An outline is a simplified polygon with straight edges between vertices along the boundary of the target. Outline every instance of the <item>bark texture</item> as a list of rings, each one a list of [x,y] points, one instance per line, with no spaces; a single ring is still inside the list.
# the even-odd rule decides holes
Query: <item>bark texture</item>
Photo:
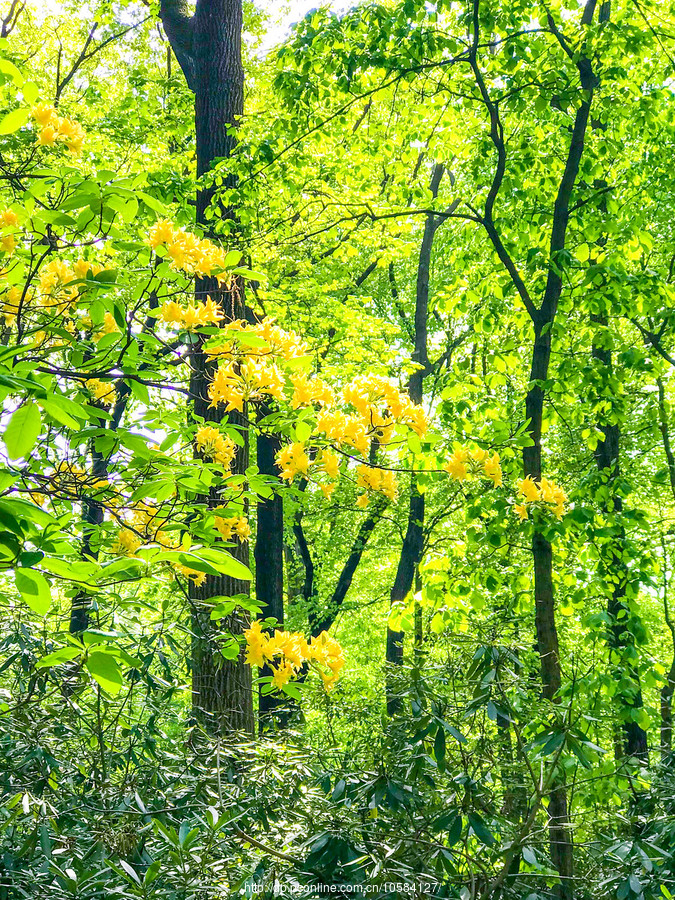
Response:
[[[229,199],[225,204],[218,200],[214,183],[208,176],[220,160],[230,158],[237,144],[236,128],[244,112],[244,75],[241,54],[242,0],[198,0],[194,15],[188,18],[186,0],[161,0],[160,13],[167,36],[195,97],[195,127],[197,158],[197,176],[201,179],[196,198],[196,219],[207,237],[236,234],[237,210]],[[196,717],[213,730],[223,732],[235,730],[254,731],[251,668],[244,663],[243,653],[234,661],[224,659],[219,649],[220,628],[238,635],[249,622],[243,612],[229,617],[217,627],[210,621],[210,601],[213,596],[249,593],[248,583],[227,577],[208,577],[202,586],[189,585],[193,614],[192,676],[193,710]],[[200,338],[190,349],[192,414],[196,420],[217,423],[224,421],[222,410],[209,405],[208,388],[215,366],[205,356]],[[228,287],[221,287],[214,278],[199,278],[196,283],[196,298],[203,301],[208,295],[222,307],[226,320],[245,318],[245,301],[242,283],[235,278]],[[240,428],[246,445],[238,451],[233,468],[235,473],[243,474],[248,464],[248,432],[245,409],[243,416],[235,413],[228,416],[229,423]],[[248,545],[240,542],[231,552],[244,563],[248,563]],[[226,171],[219,191],[236,187],[236,178]],[[220,502],[216,494],[203,499],[213,507]]]
[[[284,618],[283,566],[284,556],[283,531],[283,498],[276,492],[271,498],[261,499],[257,506],[257,528],[255,550],[256,597],[261,604],[261,618],[275,618],[279,624],[283,626]],[[260,474],[277,477],[279,473],[275,460],[280,444],[278,437],[262,433],[257,436],[257,463]],[[289,705],[285,699],[275,694],[264,694],[259,691],[259,724],[262,731],[269,721],[276,718],[281,725],[284,718],[279,708]],[[269,677],[273,673],[267,664],[258,673],[263,677]],[[265,416],[269,411],[263,408],[260,415]]]
[[[598,471],[609,492],[604,510],[613,522],[614,535],[609,540],[609,544],[601,559],[601,573],[605,576],[610,622],[609,642],[611,654],[617,657],[616,663],[621,663],[616,673],[617,679],[622,679],[626,673],[631,684],[629,690],[618,693],[624,716],[621,726],[623,741],[619,743],[620,755],[641,757],[646,763],[648,759],[648,740],[646,731],[631,718],[633,711],[642,708],[643,702],[635,656],[634,642],[629,628],[630,614],[626,595],[628,579],[628,570],[624,560],[625,530],[616,517],[620,518],[623,508],[623,501],[616,491],[615,486],[620,474],[620,428],[618,423],[598,423],[605,439],[599,442],[594,453]],[[592,356],[608,377],[612,375],[612,352],[598,341],[592,348]],[[605,330],[609,321],[603,316],[591,316],[591,320]]]
[[[431,259],[435,234],[443,219],[430,213],[426,218],[418,262],[414,319],[414,342],[412,360],[418,366],[409,378],[408,391],[411,400],[417,404],[422,404],[424,379],[429,372],[428,341],[428,323],[429,285]],[[392,606],[405,600],[412,588],[417,567],[423,556],[425,499],[418,489],[417,480],[413,474],[411,478],[408,507],[408,520],[393,586],[390,595],[390,602]],[[404,633],[388,627],[386,645],[386,662],[392,665],[402,665]],[[387,681],[387,710],[390,715],[396,712],[400,704],[390,675]],[[430,182],[430,189],[433,196],[437,196],[444,169],[443,165],[437,163],[434,167]]]

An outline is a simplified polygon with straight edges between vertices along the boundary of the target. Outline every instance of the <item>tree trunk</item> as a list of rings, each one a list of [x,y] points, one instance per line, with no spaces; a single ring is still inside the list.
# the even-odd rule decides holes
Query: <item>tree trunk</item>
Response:
[[[198,0],[194,16],[188,17],[186,0],[162,0],[160,13],[165,30],[191,90],[195,92],[195,121],[197,176],[202,179],[196,198],[196,219],[207,237],[214,238],[221,234],[235,234],[237,225],[237,211],[229,199],[226,206],[215,198],[216,188],[205,176],[211,171],[216,160],[228,160],[237,144],[236,129],[243,113],[244,99],[244,74],[241,54],[242,0]],[[243,650],[234,661],[224,659],[218,648],[221,629],[239,635],[248,623],[248,616],[242,613],[233,614],[216,627],[210,620],[209,600],[214,596],[249,593],[248,583],[225,577],[208,576],[202,586],[189,585],[193,604],[192,686],[194,714],[215,731],[243,730],[254,733],[251,668],[244,663]],[[221,409],[209,407],[208,388],[215,367],[202,352],[202,339],[191,345],[189,357],[191,369],[190,389],[194,418],[217,423],[224,419]],[[214,278],[197,278],[195,287],[196,297],[200,301],[209,296],[221,306],[227,320],[244,318],[245,302],[242,282],[237,279],[223,289]],[[246,444],[238,450],[233,467],[235,474],[243,474],[248,464],[248,430],[245,410],[243,415],[233,413],[228,418],[229,423],[240,427]],[[242,561],[248,564],[248,545],[240,542],[232,553]],[[236,188],[236,177],[226,172],[219,190]],[[218,505],[217,494],[207,498],[211,505]]]
[[[256,597],[261,606],[261,618],[275,618],[281,626],[284,621],[283,569],[284,546],[283,541],[283,498],[276,492],[271,498],[261,499],[257,505],[257,527],[255,548],[256,582]],[[280,440],[276,437],[261,433],[257,436],[257,465],[261,475],[278,476],[279,472],[274,458],[280,447]],[[287,700],[275,694],[263,694],[261,689],[259,693],[259,726],[261,731],[275,720],[282,725],[286,719],[280,707],[288,706]],[[270,667],[266,665],[260,669],[259,676],[266,677],[273,675]],[[260,412],[261,417],[270,412],[264,407]]]
[[[670,614],[668,590],[667,557],[665,539],[662,535],[663,569],[663,598],[665,622],[671,634],[673,653],[669,670],[660,694],[660,705],[661,719],[660,738],[662,761],[666,760],[672,752],[672,703],[675,690],[675,624]],[[659,425],[667,463],[672,494],[675,499],[675,455],[673,451],[670,436],[664,384],[660,375],[657,379]]]
[[[641,757],[648,762],[647,735],[643,728],[630,717],[633,710],[641,709],[643,705],[638,672],[633,661],[626,656],[633,651],[633,640],[628,626],[630,613],[626,600],[628,573],[624,558],[625,532],[622,525],[618,525],[615,537],[611,538],[606,556],[599,561],[602,571],[607,576],[608,612],[610,619],[610,652],[619,656],[617,663],[621,669],[616,673],[618,680],[626,670],[633,684],[630,694],[621,696],[620,703],[628,717],[622,721],[623,747],[619,744],[621,755]],[[620,431],[618,423],[608,424],[598,423],[605,439],[599,442],[594,453],[598,472],[606,481],[609,494],[605,510],[609,516],[621,515],[623,507],[622,498],[617,495],[613,487],[620,474]],[[612,374],[612,351],[594,343],[592,350],[592,357],[602,365],[609,378]],[[591,315],[591,320],[606,329],[608,322],[606,317]]]
[[[561,685],[561,674],[558,637],[555,616],[555,603],[553,578],[552,545],[539,530],[534,530],[531,546],[534,566],[535,619],[538,651],[540,658],[542,693],[547,700],[554,702]],[[543,330],[535,325],[535,336],[530,381],[532,385],[526,398],[526,414],[530,422],[529,431],[534,445],[523,448],[523,473],[539,483],[541,479],[541,436],[544,393],[537,381],[546,379],[550,360],[550,328]],[[568,816],[567,796],[564,781],[561,777],[554,784],[549,795],[549,837],[551,857],[560,878],[559,896],[565,900],[573,898],[573,848]]]
[[[422,404],[424,377],[429,373],[428,342],[428,309],[430,266],[434,237],[437,229],[443,220],[431,214],[426,217],[417,270],[416,297],[414,320],[414,345],[412,360],[418,367],[410,376],[408,388],[410,399],[417,404]],[[408,510],[408,523],[390,596],[390,606],[405,600],[411,590],[417,567],[422,558],[424,539],[424,521],[425,497],[418,489],[417,479],[413,473],[411,477]],[[387,628],[386,661],[391,665],[400,666],[403,661],[403,632]],[[387,679],[387,711],[391,716],[399,709],[400,705],[390,672]],[[437,196],[444,169],[443,165],[436,163],[432,173],[430,187],[433,197]]]

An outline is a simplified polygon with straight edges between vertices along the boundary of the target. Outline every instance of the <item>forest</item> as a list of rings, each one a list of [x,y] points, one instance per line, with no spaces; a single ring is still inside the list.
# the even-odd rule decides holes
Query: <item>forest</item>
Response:
[[[675,870],[675,6],[671,0],[361,0],[320,4],[258,0],[0,0],[0,900],[200,900],[349,897],[473,900],[674,900]]]

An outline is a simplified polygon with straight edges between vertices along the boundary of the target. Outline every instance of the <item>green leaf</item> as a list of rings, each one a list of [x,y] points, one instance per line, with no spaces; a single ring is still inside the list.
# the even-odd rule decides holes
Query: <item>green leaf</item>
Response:
[[[0,59],[0,72],[10,76],[14,82],[19,87],[23,86],[24,77],[16,65],[9,60],[5,59]]]
[[[6,114],[0,121],[0,134],[4,135],[13,133],[20,129],[28,121],[29,115],[29,108],[18,108]]]
[[[36,663],[36,669],[47,668],[60,665],[73,659],[80,655],[81,651],[75,647],[66,647],[46,655]]]
[[[236,559],[226,551],[209,548],[200,548],[196,557],[197,560],[202,560],[211,565],[218,573],[226,575],[239,580],[248,581],[252,580],[252,574],[250,569],[243,563]],[[198,565],[193,565],[189,560],[183,563],[194,568],[198,568]],[[206,571],[204,568],[199,571]]]
[[[41,573],[31,569],[15,569],[15,581],[22,598],[33,611],[42,616],[46,615],[50,608],[52,600],[49,582]]]
[[[434,756],[437,762],[439,770],[443,771],[445,766],[446,744],[445,729],[441,726],[439,726],[436,733],[434,744]]]
[[[18,408],[13,414],[4,433],[4,440],[10,460],[26,459],[34,446],[41,431],[42,423],[39,407],[32,401],[28,401]]]
[[[481,816],[475,813],[471,813],[469,816],[469,825],[478,839],[487,846],[492,846],[496,843],[494,837],[487,827]]]
[[[42,399],[38,401],[43,410],[57,422],[62,425],[72,430],[79,429],[80,423],[65,410],[62,407],[58,399]]]
[[[105,691],[110,694],[115,695],[120,691],[123,686],[123,678],[117,661],[109,654],[102,651],[94,651],[88,657],[86,661],[87,668],[92,676]]]

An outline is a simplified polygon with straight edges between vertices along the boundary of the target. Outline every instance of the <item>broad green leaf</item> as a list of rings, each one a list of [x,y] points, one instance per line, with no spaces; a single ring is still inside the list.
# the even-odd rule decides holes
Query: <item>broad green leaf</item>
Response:
[[[58,423],[72,430],[79,429],[80,423],[64,410],[58,400],[53,400],[41,399],[38,402],[45,412],[53,418]]]
[[[60,665],[77,657],[81,654],[81,650],[75,647],[66,647],[43,656],[36,664],[36,668],[47,668]]]
[[[29,115],[29,110],[27,107],[13,110],[5,115],[0,121],[0,134],[4,135],[13,133],[19,130],[28,121]]]
[[[42,616],[46,615],[50,608],[52,600],[49,582],[41,573],[31,569],[15,569],[15,583],[23,599],[33,611]]]
[[[108,693],[114,695],[118,693],[123,686],[123,678],[118,664],[114,657],[109,654],[102,651],[94,651],[88,657],[86,661],[87,668],[92,676],[103,689]]]
[[[25,459],[33,448],[41,431],[42,423],[39,407],[32,401],[28,401],[18,408],[13,414],[3,435],[9,458],[13,460]]]

